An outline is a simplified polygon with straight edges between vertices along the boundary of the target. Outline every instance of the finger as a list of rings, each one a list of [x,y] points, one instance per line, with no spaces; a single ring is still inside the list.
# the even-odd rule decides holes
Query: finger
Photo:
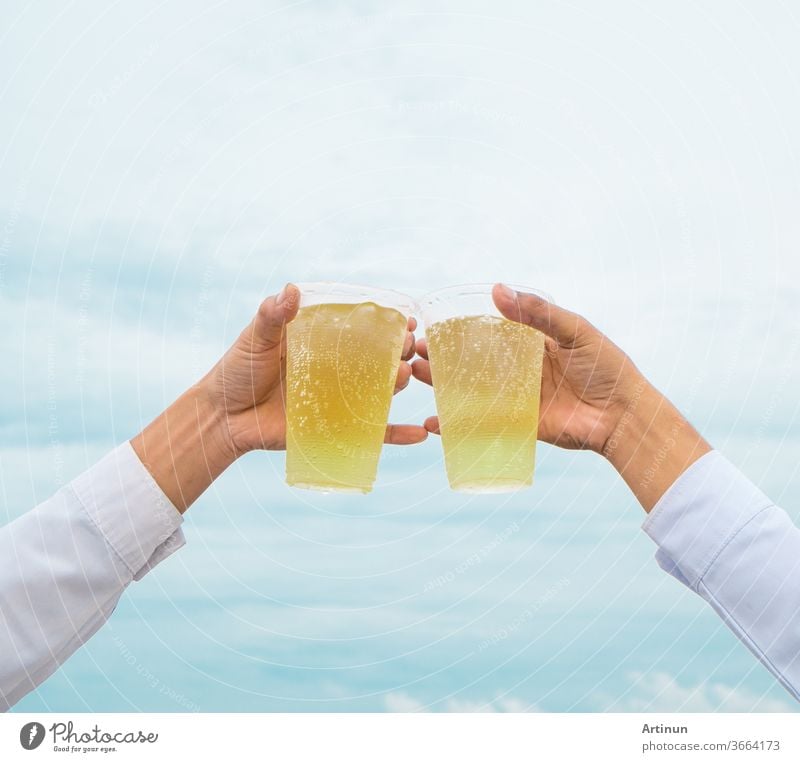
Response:
[[[438,416],[433,416],[426,419],[423,425],[426,430],[431,433],[436,434],[440,434],[440,428]]]
[[[300,291],[295,285],[288,283],[277,296],[272,296],[263,301],[259,307],[257,315],[252,324],[251,341],[258,348],[263,350],[272,348],[281,341],[284,326],[296,316],[299,307],[300,297]]]
[[[561,346],[571,346],[588,330],[588,323],[581,316],[561,308],[534,294],[517,292],[502,284],[497,283],[494,287],[492,293],[497,308],[507,318],[534,327],[553,339]]]
[[[394,390],[395,394],[401,391],[407,387],[412,374],[412,367],[406,362],[401,362],[399,366],[396,378]]]
[[[549,356],[553,357],[557,354],[559,346],[558,347],[558,342],[546,335],[545,340],[545,351]]]
[[[418,355],[426,360],[429,359],[428,352],[427,341],[424,337],[416,340],[416,352]]]
[[[430,364],[428,360],[418,359],[411,364],[411,370],[414,377],[419,380],[429,385],[432,385],[432,380],[431,375]]]
[[[389,424],[387,427],[384,442],[388,444],[402,445],[415,444],[423,441],[427,438],[428,432],[424,427],[415,425]]]
[[[415,335],[410,331],[407,333],[401,356],[401,360],[409,360],[415,355]]]

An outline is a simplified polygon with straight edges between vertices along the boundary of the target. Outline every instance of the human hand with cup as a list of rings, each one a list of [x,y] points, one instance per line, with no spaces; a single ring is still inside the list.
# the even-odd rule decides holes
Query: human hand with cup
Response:
[[[539,411],[538,439],[563,448],[592,450],[605,456],[626,481],[644,508],[649,511],[667,489],[688,466],[712,449],[672,404],[650,384],[624,352],[582,316],[559,307],[541,296],[512,289],[497,283],[491,293],[496,308],[504,318],[538,329],[545,336],[541,375],[541,395]],[[420,339],[417,343],[418,358],[411,364],[414,377],[428,384],[432,383],[428,340]],[[667,439],[675,440],[653,478],[642,478]],[[440,433],[440,419],[435,415],[423,423],[432,433]]]
[[[134,450],[172,502],[183,512],[238,457],[253,450],[280,450],[286,447],[286,394],[287,326],[298,314],[301,294],[297,286],[288,283],[280,293],[264,300],[252,320],[225,354],[202,379],[188,390],[131,441]],[[411,376],[409,361],[415,354],[414,330],[417,322],[409,316],[394,385],[395,394],[406,387]],[[388,424],[383,437],[387,443],[401,445],[418,443],[426,438],[427,432],[422,426]],[[343,345],[337,351],[355,353],[362,351],[359,346]]]

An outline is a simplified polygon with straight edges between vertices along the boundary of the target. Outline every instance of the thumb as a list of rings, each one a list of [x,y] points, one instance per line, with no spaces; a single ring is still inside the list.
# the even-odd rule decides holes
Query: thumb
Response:
[[[506,318],[535,328],[558,342],[559,346],[570,347],[586,332],[588,324],[581,316],[557,306],[538,295],[516,291],[503,284],[495,284],[492,293],[493,299],[499,311]]]
[[[268,350],[280,343],[285,324],[293,319],[296,315],[299,307],[300,297],[300,291],[294,284],[288,283],[277,296],[272,296],[263,301],[259,307],[258,312],[252,324],[252,330],[250,339],[254,347],[261,350]]]

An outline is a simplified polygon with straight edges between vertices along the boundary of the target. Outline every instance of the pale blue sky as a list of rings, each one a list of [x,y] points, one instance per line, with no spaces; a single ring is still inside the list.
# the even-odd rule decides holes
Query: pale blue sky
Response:
[[[6,3],[0,30],[0,301],[4,325],[0,427],[0,516],[14,518],[145,423],[216,359],[262,298],[287,281],[335,278],[420,292],[454,283],[503,279],[543,288],[608,331],[731,459],[800,519],[800,438],[797,425],[798,349],[800,62],[797,15],[788,3],[679,2],[664,4],[464,1],[319,3]],[[704,605],[657,569],[636,503],[602,461],[541,446],[536,487],[511,498],[465,497],[447,491],[437,440],[411,450],[386,450],[376,491],[362,500],[292,492],[282,482],[283,454],[255,454],[233,467],[187,515],[187,547],[127,593],[108,627],[19,708],[26,710],[316,710],[455,709],[630,710],[792,709],[789,698]],[[429,390],[414,387],[395,401],[395,418],[419,421],[433,409]],[[508,527],[517,527],[477,565],[454,572]]]

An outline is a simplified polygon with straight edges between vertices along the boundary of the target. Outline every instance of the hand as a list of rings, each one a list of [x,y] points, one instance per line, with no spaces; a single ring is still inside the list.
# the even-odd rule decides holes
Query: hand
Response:
[[[286,427],[285,410],[286,338],[284,326],[297,315],[300,293],[296,286],[289,284],[277,296],[268,298],[261,304],[255,317],[224,356],[200,383],[227,430],[228,444],[234,456],[256,449],[277,450],[285,448]],[[414,331],[416,324],[415,318],[409,318],[407,335],[396,380],[395,393],[407,387],[411,376],[411,368],[408,361],[415,353]],[[384,441],[393,444],[411,444],[423,441],[428,433],[423,427],[412,425],[388,425]]]
[[[289,284],[276,296],[268,298],[261,304],[255,317],[224,356],[201,381],[186,392],[131,441],[131,446],[167,497],[181,513],[239,456],[254,449],[284,449],[286,432],[284,391],[286,367],[286,348],[285,325],[297,315],[300,294],[296,286]],[[408,323],[408,330],[396,381],[395,392],[407,387],[412,369],[407,361],[415,354],[414,330],[417,322],[411,318]],[[404,425],[388,425],[385,441],[394,444],[411,444],[424,440],[428,433],[422,426]]]
[[[499,284],[493,289],[493,298],[500,313],[508,319],[532,326],[545,334],[545,354],[543,360],[539,427],[538,437],[543,441],[568,449],[586,449],[602,452],[619,422],[627,406],[644,383],[644,379],[627,356],[606,337],[583,318],[534,295],[517,293]],[[421,358],[413,362],[413,375],[430,385],[431,375],[426,342],[423,338],[417,344],[417,351]],[[438,417],[425,420],[425,427],[436,434],[439,430]]]
[[[545,334],[538,439],[568,449],[588,449],[604,455],[619,472],[648,512],[681,472],[711,448],[670,402],[647,381],[624,352],[581,316],[559,307],[533,294],[518,293],[498,283],[493,290],[493,299],[500,313],[507,318],[533,327]],[[417,342],[418,359],[412,364],[413,376],[427,383],[432,383],[426,341]],[[439,433],[439,419],[434,416],[423,423],[430,432]]]

